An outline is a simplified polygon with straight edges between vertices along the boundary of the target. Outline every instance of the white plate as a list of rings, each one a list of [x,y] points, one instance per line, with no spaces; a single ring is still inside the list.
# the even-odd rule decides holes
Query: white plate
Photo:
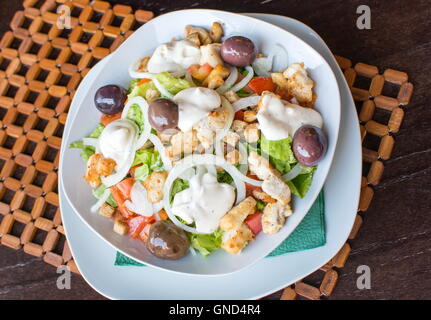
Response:
[[[72,122],[69,133],[62,141],[67,145],[78,140],[93,130],[100,116],[99,112],[94,106],[94,95],[97,89],[104,85],[113,83],[127,87],[131,79],[128,72],[129,63],[152,53],[158,45],[170,41],[173,37],[180,38],[187,23],[205,27],[209,29],[213,21],[220,21],[223,25],[225,36],[243,35],[252,39],[258,48],[266,54],[278,44],[283,46],[288,54],[288,62],[286,66],[296,62],[303,62],[316,84],[314,90],[318,97],[315,106],[324,119],[324,128],[328,137],[328,149],[313,177],[313,182],[304,199],[295,198],[293,206],[294,212],[280,232],[274,235],[268,236],[262,233],[239,255],[231,255],[221,249],[207,258],[190,254],[179,260],[166,260],[160,259],[151,254],[142,241],[119,235],[112,231],[113,222],[89,211],[95,200],[90,187],[82,177],[85,170],[85,163],[80,159],[79,152],[73,149],[65,149],[60,161],[60,172],[65,194],[71,204],[85,222],[99,235],[122,253],[142,263],[167,270],[198,275],[220,275],[236,272],[251,265],[266,256],[291,234],[309,210],[320,192],[329,171],[335,150],[340,120],[340,96],[337,81],[330,67],[320,54],[299,38],[281,28],[254,18],[222,11],[197,9],[171,12],[155,18],[140,28],[121,45],[109,58],[109,65],[101,72],[93,70],[89,73],[97,75],[86,84],[87,91],[77,91],[75,98],[81,98],[77,113]]]
[[[326,234],[327,238],[326,245],[315,249],[283,255],[278,257],[263,259],[253,266],[233,275],[213,277],[200,277],[198,282],[193,276],[179,275],[148,267],[118,267],[113,265],[116,251],[83,223],[67,201],[62,191],[61,180],[59,185],[61,211],[68,241],[76,263],[85,280],[98,292],[112,299],[257,299],[276,291],[310,274],[332,258],[342,246],[348,237],[356,215],[359,197],[361,170],[361,147],[359,129],[356,111],[349,89],[337,64],[328,48],[320,37],[310,28],[298,21],[281,16],[262,14],[248,14],[255,17],[278,25],[301,37],[322,54],[331,66],[337,78],[341,91],[342,108],[340,133],[343,137],[338,144],[333,166],[336,170],[332,169],[325,183]],[[73,105],[69,112],[69,119],[73,118],[77,110]],[[84,90],[86,81],[90,80],[85,77],[79,90]],[[70,123],[69,120],[64,131],[64,136],[68,134]],[[104,60],[93,68],[103,68]]]

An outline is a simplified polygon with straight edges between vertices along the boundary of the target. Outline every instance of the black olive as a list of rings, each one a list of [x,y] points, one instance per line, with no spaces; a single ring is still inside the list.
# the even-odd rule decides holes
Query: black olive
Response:
[[[124,107],[124,104],[127,98],[127,94],[125,89],[119,86],[115,85],[107,85],[98,89],[95,95],[94,99],[95,105],[98,110],[104,114],[111,115],[116,114],[122,111]]]
[[[167,129],[175,128],[178,124],[179,114],[178,105],[174,102],[168,99],[160,98],[153,101],[149,104],[149,109],[148,113],[150,125],[157,131],[161,132]]]
[[[254,43],[249,39],[245,37],[239,36],[233,36],[223,41],[221,48],[221,55],[222,59],[233,66],[242,67],[249,65],[255,60],[256,56],[256,49]]]
[[[149,234],[146,244],[150,252],[157,257],[162,259],[175,260],[182,258],[187,252],[190,246],[188,237],[182,229],[178,227],[173,224],[166,221],[158,221],[150,227]]]
[[[314,166],[322,159],[326,152],[328,144],[327,138],[324,132],[319,128],[314,126],[308,125],[304,125],[297,130],[294,135],[293,140],[293,150],[296,158],[301,165],[306,166]]]

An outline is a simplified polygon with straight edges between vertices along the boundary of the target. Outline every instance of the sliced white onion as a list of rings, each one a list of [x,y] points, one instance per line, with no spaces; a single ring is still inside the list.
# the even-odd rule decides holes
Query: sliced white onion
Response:
[[[135,150],[140,149],[146,142],[148,140],[151,133],[151,126],[148,119],[148,104],[146,100],[142,97],[139,96],[129,99],[124,108],[122,114],[122,119],[127,119],[128,113],[130,108],[133,104],[137,104],[140,108],[143,116],[144,126],[143,131],[138,138],[136,142]]]
[[[118,183],[123,180],[123,179],[128,173],[132,165],[134,159],[135,153],[133,150],[128,156],[122,167],[118,169],[115,173],[107,177],[101,177],[102,182],[105,186],[110,187]]]
[[[154,76],[154,74],[146,72],[141,72],[137,71],[139,65],[142,59],[143,58],[139,58],[131,64],[129,66],[128,70],[130,77],[134,78],[138,78],[142,79],[143,78],[147,78],[152,79]]]
[[[260,58],[256,58],[252,65],[254,67],[253,68],[258,76],[267,77],[271,76],[270,75],[270,72],[272,68],[272,59],[271,61],[269,57],[258,57]]]
[[[173,97],[173,95],[169,92],[167,90],[156,78],[153,78],[152,80],[157,89],[161,94],[161,95],[166,97],[167,98],[172,99]]]
[[[154,211],[153,206],[148,200],[147,196],[147,192],[144,186],[138,181],[136,181],[133,186],[131,190],[131,201],[126,200],[125,204],[128,209],[140,215],[148,217],[153,215]]]
[[[163,163],[164,168],[166,171],[170,171],[172,169],[172,165],[171,160],[167,157],[165,148],[159,138],[153,134],[150,134],[149,139],[153,144],[155,148],[158,152],[160,156]]]
[[[102,195],[98,201],[92,206],[90,210],[94,213],[97,212],[102,205],[104,203],[107,201],[111,193],[109,188],[107,188]]]
[[[245,108],[257,105],[261,97],[257,95],[252,95],[254,96],[245,97],[238,100],[232,104],[234,111],[235,112],[236,112]]]
[[[216,133],[215,142],[220,141],[222,141],[227,134],[230,129],[234,119],[235,115],[235,113],[232,105],[225,97],[221,96],[221,100],[222,106],[228,113],[228,115],[225,123],[223,128],[221,129]]]
[[[153,212],[156,213],[163,209],[164,206],[163,201],[160,201],[154,204],[152,204],[153,208]]]
[[[100,153],[99,142],[99,140],[95,138],[83,138],[83,144],[87,146],[91,146],[95,148],[95,152],[98,153]]]
[[[288,173],[283,176],[284,181],[287,181],[285,182],[292,180],[298,176],[300,174],[301,170],[301,166],[299,163],[295,165]]]
[[[184,180],[190,180],[196,173],[196,172],[195,168],[191,168],[187,169],[182,173],[178,176],[180,178]]]
[[[271,69],[269,70],[274,70],[274,72],[279,72],[285,70],[288,66],[289,65],[288,60],[288,54],[285,48],[279,44],[276,44],[271,50],[269,57],[271,61]],[[276,61],[273,60],[275,59]]]
[[[245,68],[248,72],[248,74],[239,82],[233,87],[230,89],[235,92],[236,92],[240,90],[246,86],[252,79],[254,75],[254,71],[252,67],[250,66],[245,67]]]
[[[243,143],[239,142],[238,147],[240,154],[240,166],[239,170],[245,177],[248,172],[248,153],[247,148]]]
[[[206,154],[202,155],[191,155],[183,159],[176,164],[171,171],[168,176],[164,186],[164,197],[163,201],[166,212],[173,223],[187,232],[200,234],[197,230],[180,222],[173,213],[171,209],[170,199],[170,195],[173,182],[183,173],[189,168],[201,165],[207,165],[220,166],[230,174],[234,180],[237,193],[236,204],[238,204],[245,199],[246,192],[245,185],[238,177],[239,172],[236,168],[225,161],[224,159],[211,154]]]
[[[230,72],[229,76],[228,77],[225,81],[216,91],[222,94],[226,92],[234,85],[238,78],[238,72],[237,68],[233,66],[229,66]]]
[[[189,82],[192,87],[196,87],[196,85],[194,81],[190,72],[188,70],[185,75],[186,80]]]

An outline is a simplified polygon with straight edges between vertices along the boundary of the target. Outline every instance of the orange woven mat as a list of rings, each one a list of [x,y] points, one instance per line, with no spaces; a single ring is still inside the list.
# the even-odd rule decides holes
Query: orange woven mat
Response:
[[[55,266],[66,265],[73,271],[79,274],[65,238],[59,208],[57,183],[59,155],[62,134],[71,100],[81,80],[94,64],[114,50],[137,28],[153,17],[153,12],[144,10],[133,11],[130,6],[120,5],[111,6],[108,2],[83,0],[24,0],[24,10],[16,12],[10,24],[11,30],[5,33],[0,42],[0,244],[38,257]],[[367,210],[373,197],[373,186],[378,185],[384,169],[384,161],[390,159],[395,140],[393,134],[399,131],[404,115],[403,107],[409,104],[413,91],[413,86],[404,72],[388,69],[381,73],[378,67],[359,63],[353,66],[350,60],[340,57],[336,57],[344,72],[357,105],[362,131],[364,171],[358,215],[348,241],[336,256],[319,270],[320,286],[307,284],[307,277],[284,290],[281,299],[294,299],[299,296],[309,299],[318,299],[331,295],[338,279],[338,271],[347,261],[351,248],[349,243],[355,238],[362,224],[362,213]],[[57,8],[60,4],[70,7],[72,29],[59,29]]]

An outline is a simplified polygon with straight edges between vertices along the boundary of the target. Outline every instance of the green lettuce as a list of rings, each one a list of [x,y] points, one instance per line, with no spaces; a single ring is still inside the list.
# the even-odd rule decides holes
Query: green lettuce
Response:
[[[106,189],[106,186],[102,184],[100,186],[94,189],[93,190],[92,192],[95,198],[100,199]],[[118,206],[112,195],[113,194],[110,194],[106,202],[111,206],[115,208],[118,207]]]
[[[223,170],[218,172],[217,173],[217,179],[219,183],[223,183],[230,184],[233,182],[233,178],[231,177],[227,171]]]
[[[167,72],[158,73],[155,77],[166,90],[170,93],[174,95],[183,90],[191,87],[190,83],[187,80],[183,79],[177,78],[173,76]]]
[[[140,96],[145,98],[147,90],[150,89],[157,90],[153,82],[152,81],[148,81],[140,85],[138,85],[138,84],[141,79],[133,79],[135,80],[131,80],[130,85],[128,91],[128,99],[134,98],[135,97]]]
[[[288,173],[297,163],[297,162],[292,149],[292,137],[277,141],[269,141],[262,134],[260,144],[261,152],[269,156],[269,160],[272,166],[276,169],[283,175]],[[312,177],[317,167],[307,167],[301,166],[300,174],[294,179],[287,182],[290,189],[293,194],[302,198],[305,196],[312,182]]]
[[[135,169],[134,176],[135,180],[145,180],[151,173],[155,171],[159,171],[163,170],[163,163],[160,156],[158,152],[151,148],[152,149],[142,149],[137,151],[134,160],[131,167],[140,165]]]
[[[90,157],[94,154],[95,154],[95,148],[91,146],[85,145],[84,145],[82,140],[74,142],[73,142],[68,146],[70,147],[68,148],[81,149],[80,155],[82,159],[86,162],[87,162]],[[105,127],[104,127],[100,122],[97,127],[86,137],[91,138],[99,138],[102,132]]]
[[[173,183],[170,195],[170,202],[172,203],[173,200],[176,194],[184,190],[189,188],[189,183],[188,181],[183,179],[177,178]]]
[[[207,234],[188,234],[191,246],[195,249],[199,251],[205,258],[212,253],[211,252],[217,250],[221,247],[223,231],[217,229],[214,233],[206,235]]]

